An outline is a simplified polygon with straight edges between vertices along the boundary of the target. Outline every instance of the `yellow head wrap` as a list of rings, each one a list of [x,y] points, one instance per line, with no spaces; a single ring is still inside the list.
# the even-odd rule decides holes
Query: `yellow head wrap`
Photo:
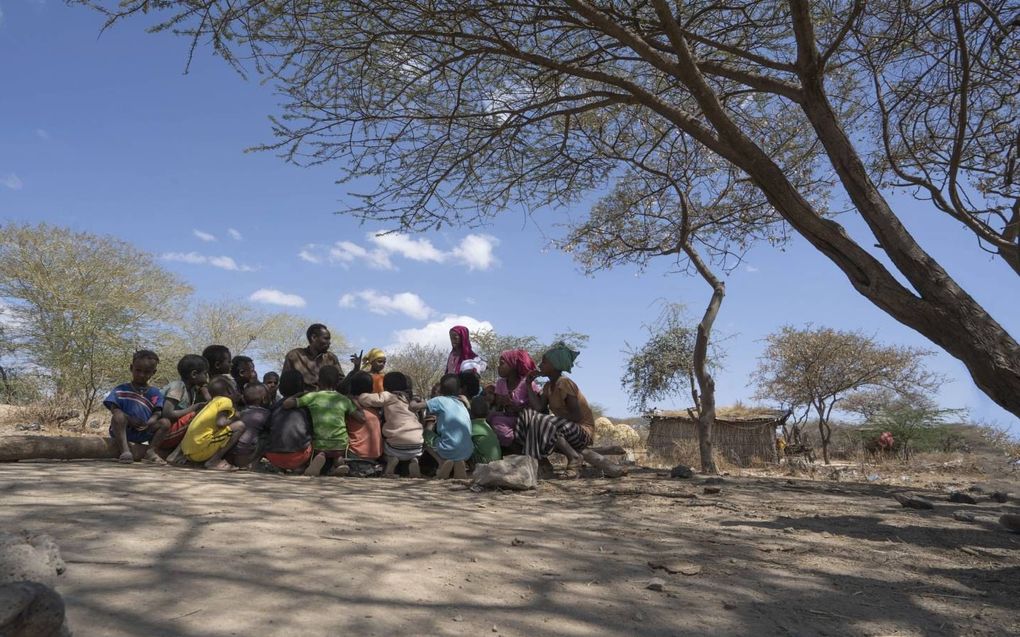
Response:
[[[362,370],[366,371],[370,370],[372,363],[381,358],[386,358],[384,351],[378,348],[372,348],[364,356],[362,364]]]

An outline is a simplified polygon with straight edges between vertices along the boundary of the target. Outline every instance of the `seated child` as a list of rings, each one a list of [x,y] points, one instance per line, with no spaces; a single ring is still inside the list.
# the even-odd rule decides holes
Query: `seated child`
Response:
[[[163,396],[159,389],[149,386],[149,381],[156,372],[159,360],[158,355],[148,349],[134,352],[130,366],[131,381],[117,386],[105,397],[103,404],[112,414],[109,434],[117,444],[119,452],[118,461],[131,464],[134,460],[129,443],[151,443],[144,459],[154,462],[163,462],[153,451],[168,434],[169,422],[162,418]]]
[[[286,399],[283,403],[284,409],[307,408],[311,416],[313,435],[313,450],[315,454],[306,470],[305,475],[320,475],[328,461],[335,465],[330,475],[345,475],[348,469],[343,460],[350,442],[345,421],[347,414],[351,413],[356,420],[364,420],[363,412],[346,396],[335,390],[343,378],[339,367],[327,365],[320,368],[318,378],[318,388],[326,387],[331,389],[322,389]]]
[[[364,408],[382,409],[384,417],[381,429],[383,440],[383,452],[388,461],[384,475],[393,476],[398,463],[402,461],[409,461],[409,476],[420,477],[420,470],[418,459],[423,451],[423,428],[415,412],[423,410],[426,404],[413,398],[411,381],[407,376],[399,372],[391,372],[384,375],[384,391],[377,394],[364,393],[357,397],[358,403]]]
[[[225,455],[237,442],[244,430],[244,424],[236,416],[232,386],[222,375],[211,380],[208,387],[211,398],[204,408],[192,419],[180,446],[181,451],[189,461],[204,463],[206,468],[220,470],[231,470],[235,468],[223,459]]]
[[[477,396],[470,401],[471,433],[474,450],[472,458],[476,464],[484,464],[502,459],[502,453],[498,437],[495,432],[486,421],[489,411],[489,404],[484,396]]]
[[[379,459],[382,455],[382,445],[381,422],[377,408],[367,408],[362,405],[364,420],[359,421],[349,414],[346,420],[346,424],[349,437],[348,458],[374,461]],[[372,374],[358,371],[349,378],[350,396],[357,404],[359,396],[372,393],[374,381]]]
[[[275,371],[271,371],[264,374],[262,381],[266,387],[267,395],[267,407],[271,408],[279,399],[278,389],[280,377]]]
[[[162,415],[170,424],[168,434],[159,447],[163,449],[173,450],[180,444],[194,415],[204,407],[209,398],[207,391],[208,377],[208,362],[202,357],[191,353],[181,358],[176,366],[180,379],[171,381],[163,390],[164,396]]]
[[[208,361],[210,380],[220,377],[226,378],[234,394],[238,389],[235,379],[230,375],[232,360],[231,352],[226,346],[220,345],[210,345],[204,349],[202,355]]]
[[[245,407],[240,414],[240,418],[244,425],[244,429],[236,444],[225,457],[235,466],[242,468],[248,467],[260,457],[264,444],[259,444],[264,440],[268,425],[270,411],[264,407],[266,400],[266,388],[261,382],[248,382],[243,392],[243,400]]]
[[[445,461],[464,461],[470,458],[474,452],[474,448],[471,437],[471,419],[468,410],[459,398],[460,390],[457,374],[445,374],[440,381],[439,395],[425,402],[429,412],[436,417],[435,430],[425,432],[425,442]]]
[[[274,466],[280,469],[292,471],[305,469],[312,457],[312,427],[310,415],[304,408],[283,409],[284,400],[282,399],[273,404],[269,418],[269,440],[264,457]],[[304,390],[304,377],[299,370],[287,370],[281,374],[279,388],[284,398],[290,398],[299,394]]]
[[[249,383],[258,382],[258,376],[253,361],[250,357],[238,355],[231,359],[230,375],[233,379],[239,391],[243,391],[244,387]]]
[[[482,393],[480,378],[476,373],[469,371],[467,372],[462,372],[458,374],[458,379],[460,386],[460,393],[470,401],[472,399]]]

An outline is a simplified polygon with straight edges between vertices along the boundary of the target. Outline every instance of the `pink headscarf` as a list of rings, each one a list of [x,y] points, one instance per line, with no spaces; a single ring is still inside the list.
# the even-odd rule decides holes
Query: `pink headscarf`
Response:
[[[459,336],[459,346],[460,350],[459,354],[461,361],[473,359],[477,357],[472,348],[469,336],[469,331],[467,327],[458,325],[451,328],[450,332],[457,333]]]
[[[524,349],[506,350],[500,354],[500,362],[505,363],[514,369],[518,374],[519,378],[523,379],[532,371],[536,369],[536,365],[528,352]]]

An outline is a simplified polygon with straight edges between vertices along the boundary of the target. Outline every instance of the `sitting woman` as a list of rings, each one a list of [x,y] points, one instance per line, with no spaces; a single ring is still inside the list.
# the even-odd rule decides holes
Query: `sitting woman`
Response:
[[[588,402],[574,381],[562,374],[570,371],[578,353],[561,342],[556,344],[543,355],[538,370],[534,370],[527,375],[530,408],[524,409],[518,417],[516,435],[524,449],[524,453],[537,459],[548,467],[548,456],[555,451],[562,453],[568,458],[567,474],[575,477],[584,459],[601,470],[608,477],[618,477],[625,475],[626,471],[588,448],[592,444],[594,429],[594,417]],[[549,380],[538,394],[531,383],[538,375],[546,376]]]
[[[473,372],[480,376],[486,371],[486,363],[473,350],[471,344],[467,327],[458,325],[451,328],[449,333],[451,344],[451,351],[448,358],[446,369],[446,374],[458,374],[462,372]]]
[[[496,433],[503,452],[521,452],[518,444],[515,448],[516,432],[516,425],[520,412],[529,406],[529,385],[536,395],[540,389],[527,377],[537,369],[534,362],[527,350],[517,349],[504,351],[500,354],[497,371],[499,376],[495,384],[492,402],[493,406],[488,419],[489,424]]]

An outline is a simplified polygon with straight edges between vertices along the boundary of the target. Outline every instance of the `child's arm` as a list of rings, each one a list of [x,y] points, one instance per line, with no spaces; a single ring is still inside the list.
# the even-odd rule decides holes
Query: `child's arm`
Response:
[[[283,401],[282,406],[285,409],[293,409],[299,407],[299,399],[309,392],[303,391],[288,398]]]
[[[229,427],[232,423],[237,422],[241,422],[239,418],[231,418],[231,411],[227,410],[222,410],[217,415],[216,422],[216,426],[221,428],[224,427]]]
[[[567,420],[576,423],[580,423],[582,419],[582,411],[577,397],[572,395],[567,395],[565,398],[565,403],[568,410]]]
[[[350,412],[351,417],[355,419],[356,421],[361,422],[365,422],[365,415],[363,410],[360,407]]]
[[[415,412],[420,412],[427,408],[426,402],[416,397],[409,402],[408,407],[410,411]]]

